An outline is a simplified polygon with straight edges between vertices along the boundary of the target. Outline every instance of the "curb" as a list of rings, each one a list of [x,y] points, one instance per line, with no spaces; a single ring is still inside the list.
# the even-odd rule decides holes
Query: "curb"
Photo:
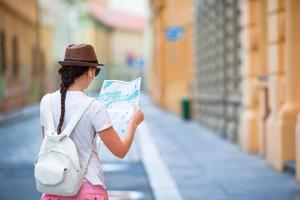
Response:
[[[156,200],[164,200],[168,199],[177,200],[181,200],[183,199],[177,188],[177,186],[170,173],[167,167],[162,159],[152,138],[147,125],[145,121],[139,126],[137,137],[138,141],[138,146],[141,156],[140,156],[143,163],[152,189]]]

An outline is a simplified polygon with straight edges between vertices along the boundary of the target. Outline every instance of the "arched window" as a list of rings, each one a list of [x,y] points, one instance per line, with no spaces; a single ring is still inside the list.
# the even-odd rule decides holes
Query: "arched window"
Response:
[[[5,34],[4,30],[1,30],[0,33],[0,71],[3,75],[5,73],[6,69],[6,56],[5,45],[6,47],[5,42]]]
[[[19,52],[18,43],[18,39],[15,35],[12,40],[12,54],[13,58],[12,63],[13,63],[12,68],[13,76],[18,76],[19,70]]]
[[[35,74],[38,73],[36,70],[37,69],[36,65],[37,67],[37,55],[36,48],[34,45],[31,49],[32,55],[32,66],[31,75],[33,78]]]

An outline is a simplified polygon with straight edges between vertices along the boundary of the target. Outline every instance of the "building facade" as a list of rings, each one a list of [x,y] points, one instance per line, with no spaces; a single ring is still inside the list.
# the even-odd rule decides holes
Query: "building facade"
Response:
[[[99,54],[99,56],[107,66],[101,79],[112,79],[131,80],[141,75],[141,67],[144,58],[143,43],[145,24],[145,19],[142,17],[125,11],[117,10],[112,7],[109,7],[107,3],[91,1],[89,5],[89,26],[88,26],[89,37],[88,37],[92,44],[95,44],[96,50]],[[99,81],[97,86],[101,85]]]
[[[1,0],[0,3],[0,55],[1,93],[0,97],[1,113],[8,113],[18,109],[27,104],[39,99],[43,92],[42,80],[44,75],[43,53],[39,45],[38,5],[36,0],[22,1],[21,0],[17,1]]]
[[[300,61],[296,54],[300,49],[299,37],[300,31],[300,0],[249,0],[237,1],[231,0],[217,1],[200,1],[195,1],[196,13],[196,75],[195,107],[196,119],[202,124],[215,130],[219,133],[231,137],[233,134],[243,151],[261,154],[275,170],[281,171],[288,167],[293,167],[296,171],[298,180],[300,180],[300,146],[299,142],[300,132],[300,91],[298,87],[300,83]],[[233,124],[233,129],[229,128]]]
[[[152,21],[154,38],[153,45],[153,61],[150,73],[150,77],[149,86],[151,95],[155,103],[165,109],[178,114],[181,112],[181,100],[187,97],[191,98],[192,96],[194,75],[193,70],[193,37],[194,29],[193,0],[183,1],[152,0],[151,5],[153,14]]]
[[[240,54],[241,50],[241,46],[239,38],[241,28],[240,23],[240,8],[239,1],[230,1],[206,0],[204,1],[196,1],[196,20],[195,24],[196,28],[195,41],[196,48],[195,81],[195,98],[194,96],[195,119],[202,124],[212,129],[223,136],[233,141],[238,141],[238,137],[239,121],[238,117],[241,109],[241,90],[240,85],[241,77],[240,73],[241,69],[241,59]]]
[[[53,91],[59,88],[60,82],[58,71],[60,67],[57,61],[64,59],[65,49],[67,46],[73,43],[76,43],[79,36],[80,24],[80,6],[83,1],[77,0],[54,0],[50,1],[46,0],[38,0],[39,4],[39,13],[40,45],[43,50],[44,48],[45,56],[45,62],[46,74],[44,78],[45,91]]]

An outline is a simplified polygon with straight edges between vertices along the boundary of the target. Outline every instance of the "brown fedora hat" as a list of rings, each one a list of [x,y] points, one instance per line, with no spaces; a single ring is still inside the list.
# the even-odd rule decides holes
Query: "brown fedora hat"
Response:
[[[67,47],[65,52],[65,56],[63,61],[58,61],[59,64],[63,66],[81,66],[85,67],[92,66],[104,66],[104,64],[98,62],[94,49],[92,45],[83,43],[84,44],[72,44]]]

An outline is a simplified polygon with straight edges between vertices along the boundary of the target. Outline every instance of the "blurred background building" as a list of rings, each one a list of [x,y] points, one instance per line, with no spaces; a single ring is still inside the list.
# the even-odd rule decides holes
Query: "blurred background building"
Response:
[[[162,107],[177,114],[181,112],[181,99],[188,96],[192,103],[192,114],[194,119],[229,140],[238,143],[242,150],[253,153],[258,153],[265,157],[274,169],[281,171],[287,168],[296,169],[298,179],[300,179],[300,145],[296,136],[300,133],[300,120],[296,120],[300,109],[300,91],[298,87],[300,79],[300,64],[296,52],[299,52],[299,40],[300,0],[214,0],[176,1],[152,0],[151,3],[154,38],[154,63],[150,72],[151,81],[150,92],[155,102]]]
[[[44,62],[44,53],[40,45],[40,38],[38,20],[38,7],[37,2],[33,0],[25,1],[12,1],[4,0],[0,2],[0,16],[1,20],[0,25],[0,69],[1,67],[0,84],[1,89],[0,92],[1,112],[7,113],[11,110],[15,110],[19,107],[25,106],[28,103],[39,100],[43,86],[42,82],[44,75],[44,71],[45,67]]]
[[[193,0],[182,1],[154,0],[151,1],[152,13],[152,21],[154,38],[153,57],[153,64],[150,73],[150,80],[151,84],[150,91],[154,101],[159,105],[168,110],[180,114],[180,102],[183,97],[192,97],[192,90],[194,78],[193,76],[194,68],[193,60],[194,56],[193,47],[194,24],[193,5]]]
[[[59,86],[58,67],[57,61],[63,59],[65,47],[72,43],[88,42],[93,45],[100,60],[107,65],[88,90],[99,92],[103,79],[114,79],[131,80],[139,76],[143,77],[143,89],[149,92],[154,102],[162,108],[179,115],[183,112],[182,101],[188,99],[190,103],[189,112],[194,120],[211,129],[222,137],[239,145],[241,150],[262,155],[275,170],[282,171],[288,167],[296,171],[298,180],[300,180],[300,118],[296,120],[300,110],[300,60],[298,56],[300,49],[300,0],[166,0],[128,0],[124,1],[112,0],[18,0],[12,1],[0,0],[0,96],[1,116],[4,116],[38,101],[45,92],[56,90]]]
[[[69,44],[86,42],[92,44],[95,48],[97,56],[107,67],[103,68],[99,77],[98,76],[88,90],[99,92],[103,79],[117,79],[130,80],[141,75],[145,79],[144,74],[147,65],[150,63],[150,54],[148,48],[151,48],[151,34],[145,32],[150,30],[148,21],[149,13],[147,9],[147,1],[126,0],[128,2],[120,3],[112,0],[108,1],[104,0],[59,0],[49,1],[45,0],[17,1],[12,1],[0,0],[0,12],[1,18],[0,27],[1,35],[0,33],[1,50],[0,48],[1,68],[0,84],[1,90],[0,97],[1,113],[8,114],[17,110],[25,106],[38,101],[45,92],[58,88],[60,82],[59,77],[57,72],[60,66],[57,61],[63,59],[65,49]],[[135,5],[131,8],[128,4]],[[145,82],[142,87],[146,87]]]
[[[241,92],[240,88],[241,74],[241,57],[240,59],[241,47],[239,37],[241,30],[240,22],[241,14],[239,5],[240,1],[224,1],[215,0],[211,1],[196,1],[196,16],[195,49],[196,53],[195,78],[195,94],[194,98],[195,116],[196,120],[219,133],[224,137],[232,141],[237,142],[238,138],[238,134],[239,122],[238,118],[241,110]]]

